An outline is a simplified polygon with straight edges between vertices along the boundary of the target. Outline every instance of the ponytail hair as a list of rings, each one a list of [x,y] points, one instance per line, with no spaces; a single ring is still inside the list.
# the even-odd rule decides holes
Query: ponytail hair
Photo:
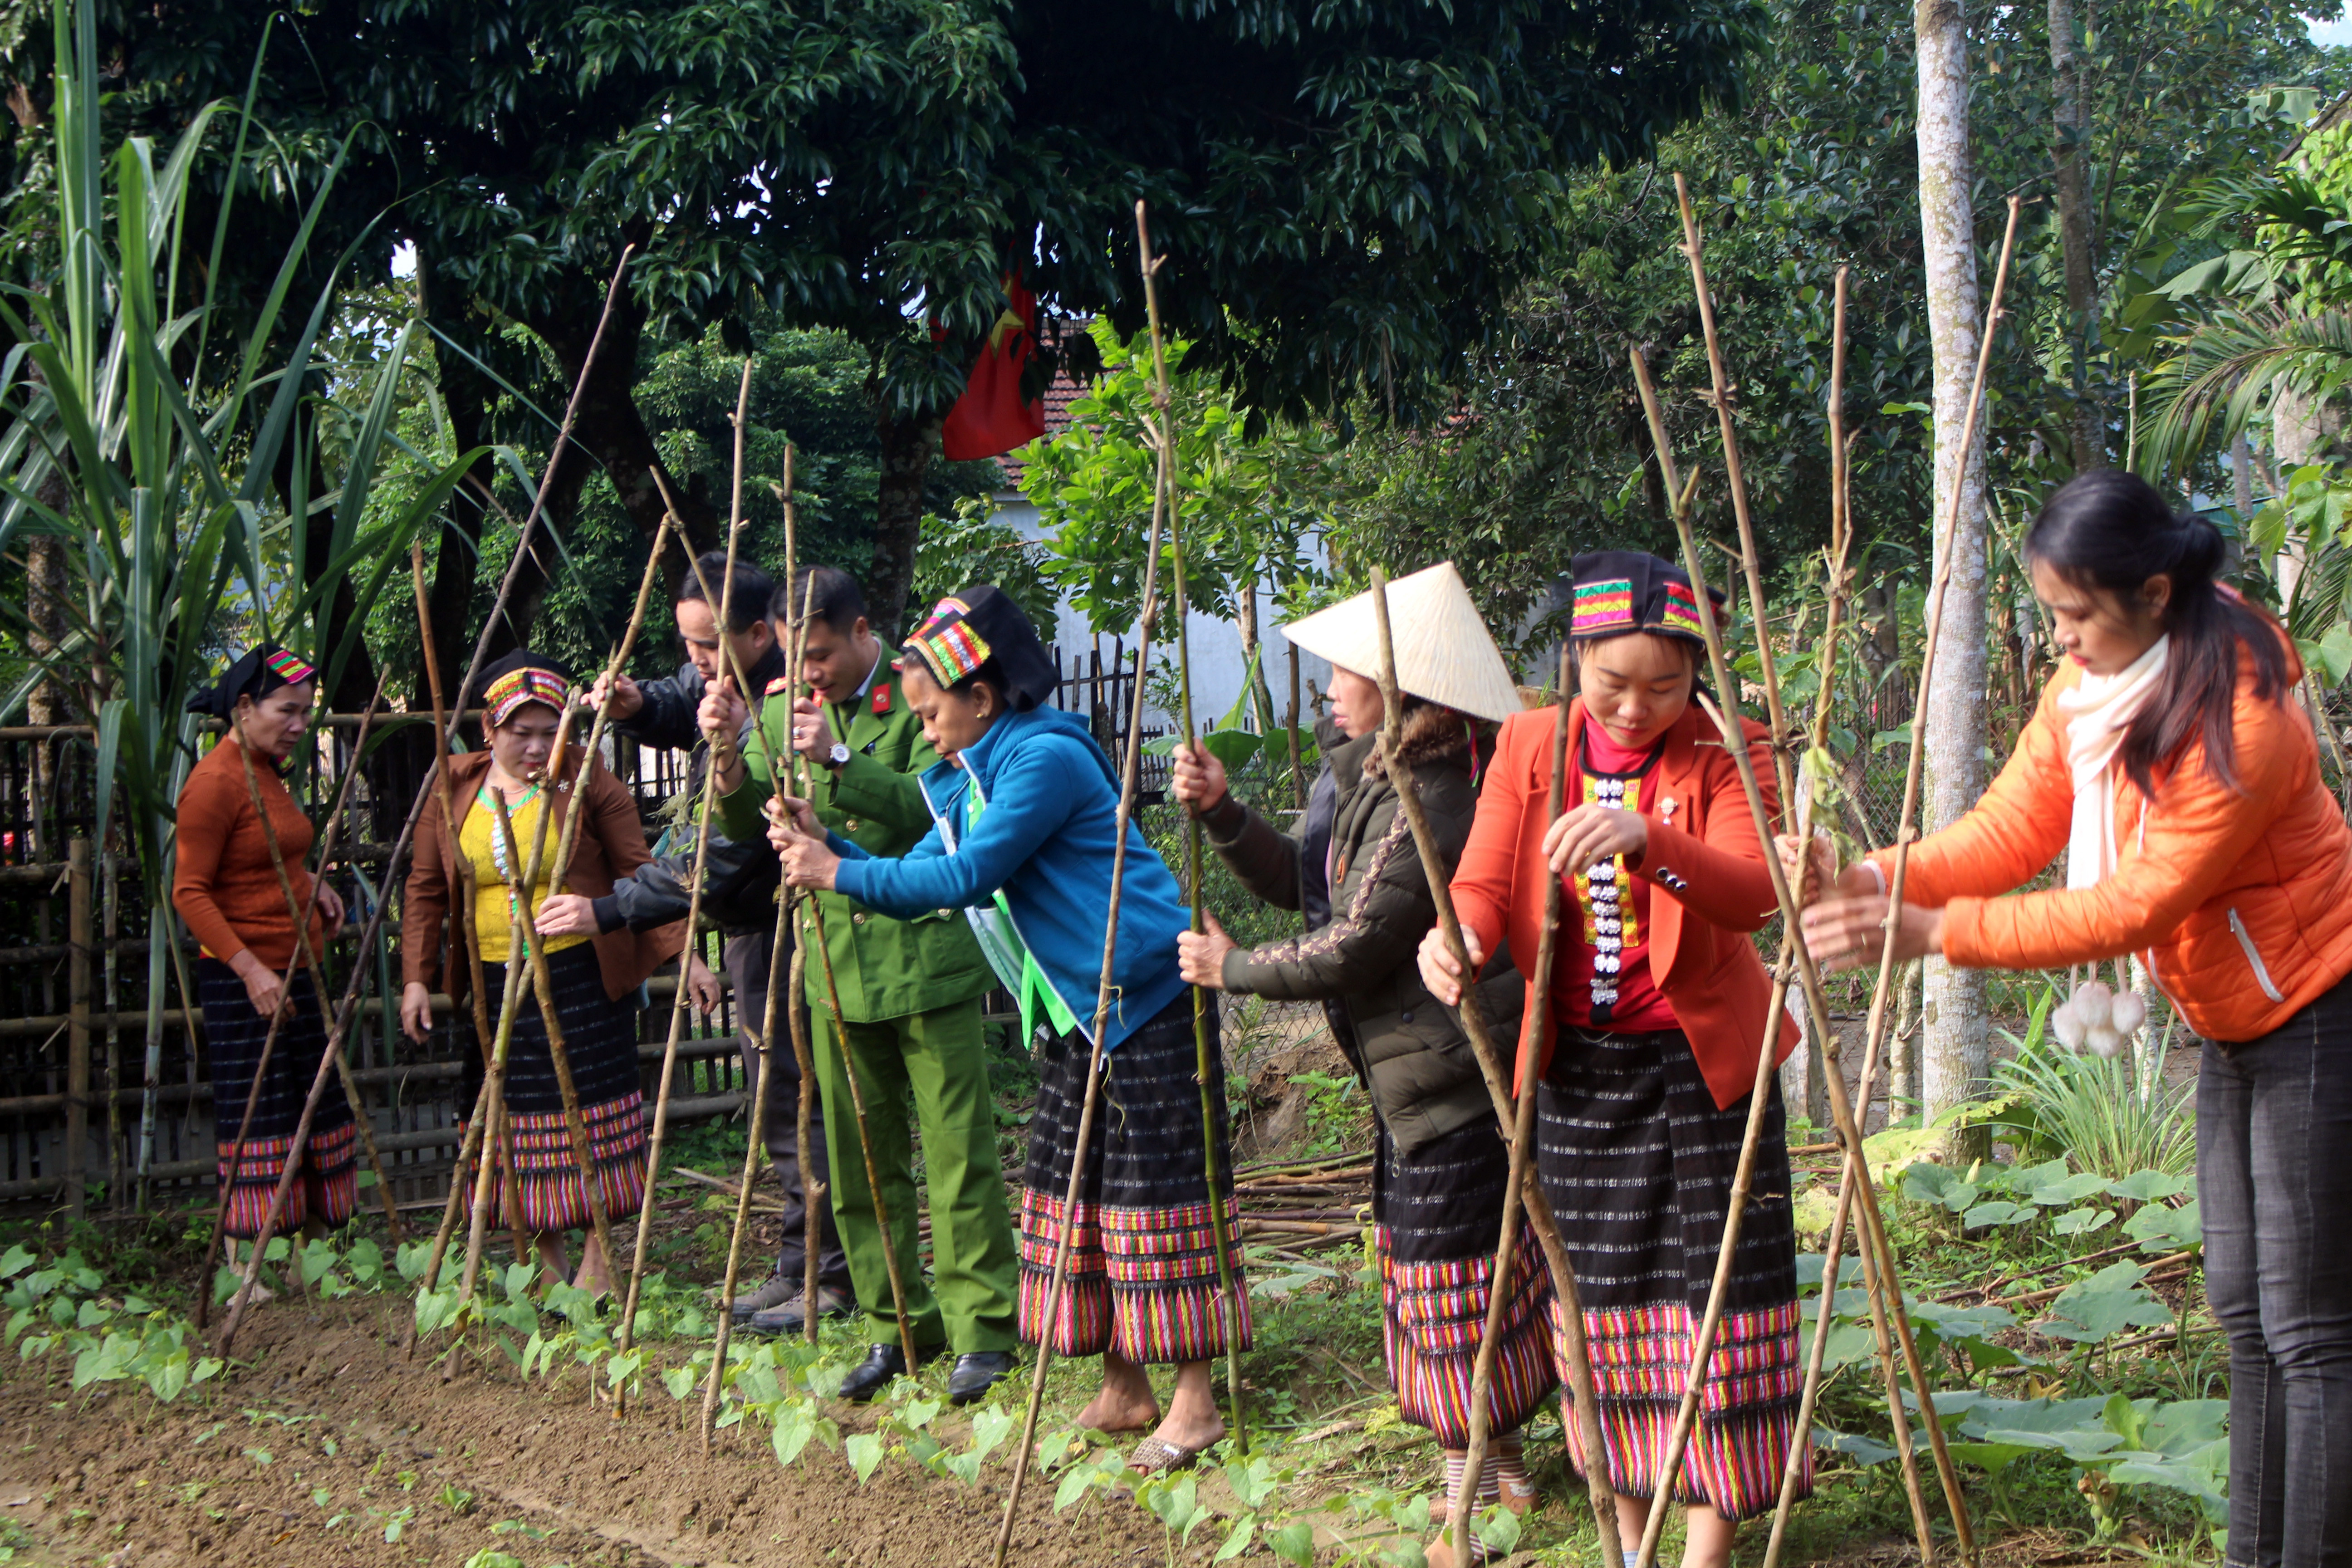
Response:
[[[2151,576],[2167,575],[2171,588],[2161,623],[2171,641],[2159,689],[2129,723],[2117,752],[2126,775],[2144,795],[2153,795],[2155,770],[2179,758],[2192,740],[2201,740],[2207,765],[2223,788],[2236,788],[2233,713],[2242,655],[2251,664],[2256,697],[2278,701],[2290,683],[2284,638],[2277,623],[2218,580],[2228,556],[2226,540],[2211,522],[2192,513],[2175,515],[2159,493],[2137,475],[2119,469],[2099,469],[2079,475],[2051,495],[2026,537],[2025,553],[2078,587],[2103,591],[2132,603]]]

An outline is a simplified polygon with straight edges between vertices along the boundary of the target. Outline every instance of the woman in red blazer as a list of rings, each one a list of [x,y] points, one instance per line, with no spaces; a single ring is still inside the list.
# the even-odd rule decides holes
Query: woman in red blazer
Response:
[[[1769,872],[1738,773],[1717,728],[1694,701],[1702,643],[1688,576],[1656,556],[1612,551],[1576,558],[1572,625],[1580,695],[1571,702],[1564,815],[1547,822],[1555,715],[1544,709],[1506,721],[1452,890],[1475,965],[1507,939],[1513,953],[1536,952],[1549,876],[1567,879],[1549,1038],[1522,1040],[1520,1060],[1539,1071],[1537,1162],[1580,1279],[1610,1471],[1626,1541],[1638,1540],[1678,1406],[1714,1271],[1770,999],[1769,979],[1750,936],[1776,912]],[[1771,1510],[1792,1442],[1802,1373],[1785,1123],[1775,1084],[1699,1421],[1671,1487],[1689,1509],[1685,1568],[1728,1563],[1735,1523]],[[1422,946],[1423,974],[1442,1001],[1458,998],[1461,975],[1437,931]],[[1744,727],[1759,782],[1772,788],[1761,726]],[[1786,1015],[1774,1021],[1784,1057],[1795,1032]]]

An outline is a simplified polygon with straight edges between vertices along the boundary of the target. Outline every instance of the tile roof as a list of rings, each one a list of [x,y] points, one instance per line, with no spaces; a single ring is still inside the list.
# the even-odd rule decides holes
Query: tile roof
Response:
[[[1069,412],[1070,405],[1088,392],[1087,385],[1071,376],[1066,363],[1057,368],[1054,378],[1045,388],[1043,396],[1046,438],[1050,440],[1066,429],[1071,422]],[[998,459],[1007,489],[1018,489],[1024,465],[1013,455],[1009,454]]]

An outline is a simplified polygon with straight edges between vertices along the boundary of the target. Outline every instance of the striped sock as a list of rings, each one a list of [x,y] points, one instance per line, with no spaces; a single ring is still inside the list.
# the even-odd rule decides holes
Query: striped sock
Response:
[[[1475,1531],[1476,1507],[1496,1502],[1499,1500],[1500,1489],[1498,1456],[1490,1456],[1482,1471],[1473,1518],[1459,1535],[1466,1548],[1456,1560],[1466,1565],[1483,1564],[1487,1561],[1487,1552]],[[1457,1497],[1466,1466],[1466,1455],[1449,1453],[1446,1458],[1445,1495],[1449,1503]]]
[[[1623,1568],[1637,1568],[1640,1553],[1638,1549],[1622,1551]]]
[[[1507,1447],[1498,1447],[1492,1455],[1481,1491],[1482,1498],[1488,1495],[1487,1487],[1493,1487],[1492,1495],[1499,1500],[1506,1489],[1523,1498],[1531,1490],[1531,1481],[1525,1464],[1523,1448],[1515,1443]]]

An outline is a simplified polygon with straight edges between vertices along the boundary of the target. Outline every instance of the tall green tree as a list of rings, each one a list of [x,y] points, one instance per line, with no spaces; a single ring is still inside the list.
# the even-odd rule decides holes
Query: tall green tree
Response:
[[[761,302],[793,324],[843,329],[864,350],[881,453],[868,582],[883,620],[898,618],[939,426],[1016,268],[1055,306],[1139,326],[1131,207],[1139,197],[1158,215],[1165,306],[1201,369],[1229,384],[1247,417],[1296,416],[1359,396],[1403,420],[1442,410],[1454,363],[1489,337],[1511,289],[1537,269],[1572,169],[1643,158],[1659,135],[1715,102],[1734,100],[1763,14],[1751,0],[1615,0],[1571,10],[1533,0],[1357,1],[881,0],[848,6],[553,4],[543,0],[319,0],[270,36],[260,110],[289,170],[355,130],[361,153],[321,232],[380,267],[401,238],[415,244],[427,317],[452,350],[478,351],[503,321],[520,322],[549,348],[558,371],[526,388],[546,405],[583,362],[603,281],[625,242],[642,251],[583,410],[577,449],[558,459],[553,512],[565,525],[592,464],[605,472],[641,534],[656,523],[658,451],[630,392],[642,341],[734,321]],[[264,11],[164,0],[109,10],[104,46],[121,68],[114,111],[125,125],[176,124],[232,87],[261,43]],[[444,551],[436,595],[455,602],[477,541]],[[38,60],[0,60],[37,108],[47,91]],[[448,399],[461,443],[488,394],[458,387]],[[13,231],[39,239],[19,208]]]

